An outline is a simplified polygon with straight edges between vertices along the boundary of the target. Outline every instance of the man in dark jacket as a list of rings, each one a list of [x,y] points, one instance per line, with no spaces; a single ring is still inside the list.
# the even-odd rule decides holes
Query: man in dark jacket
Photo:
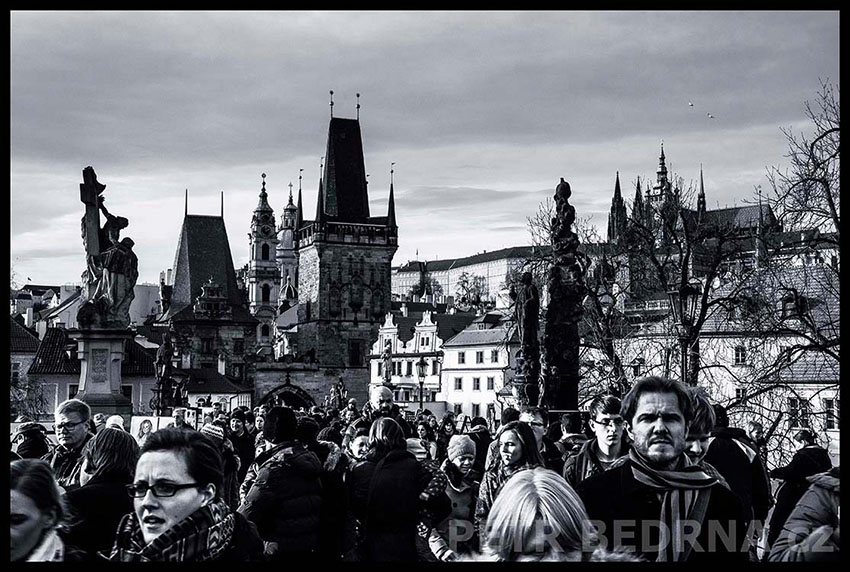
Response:
[[[742,429],[730,427],[727,413],[724,407],[718,404],[713,404],[715,419],[715,428],[704,460],[715,468],[726,480],[731,490],[739,496],[748,515],[747,525],[754,519],[759,524],[764,523],[771,503],[769,480],[757,448]]]
[[[531,427],[536,439],[539,450],[544,461],[545,467],[562,475],[564,461],[561,452],[555,445],[546,435],[548,424],[548,414],[546,410],[540,407],[526,407],[520,412],[519,421],[527,423]]]
[[[564,463],[563,476],[571,486],[575,487],[582,481],[611,467],[615,460],[627,454],[628,448],[622,437],[623,431],[623,419],[620,413],[621,399],[611,395],[603,395],[594,399],[589,408],[591,426],[595,436],[590,440],[584,442],[578,453],[568,456]]]
[[[75,399],[70,399],[60,403],[55,412],[55,427],[57,438],[59,444],[52,452],[45,454],[42,458],[50,463],[59,484],[65,491],[73,490],[82,486],[79,479],[85,445],[94,436],[87,428],[91,415],[91,409],[85,402]]]
[[[748,562],[748,542],[744,525],[745,513],[739,499],[716,478],[690,462],[684,452],[686,432],[692,412],[692,403],[685,387],[675,381],[653,376],[638,379],[623,400],[621,413],[634,446],[627,456],[618,459],[610,469],[580,482],[577,491],[585,504],[590,519],[597,527],[600,538],[608,548],[622,546],[632,548],[649,561],[698,562]]]
[[[362,415],[348,426],[343,439],[342,448],[345,450],[357,429],[369,429],[375,420],[382,417],[388,417],[397,422],[402,429],[406,439],[414,436],[413,430],[396,404],[394,404],[392,391],[385,386],[379,385],[371,388],[370,393],[370,402],[363,409]]]
[[[230,432],[229,437],[240,460],[240,466],[237,474],[239,483],[243,481],[250,465],[254,461],[255,453],[255,440],[250,435],[245,427],[245,413],[240,410],[236,410],[231,413],[230,420]]]
[[[493,439],[488,428],[486,419],[479,417],[474,417],[471,422],[468,435],[475,445],[475,457],[471,471],[473,475],[480,479],[484,472],[485,468],[485,464],[488,448]]]
[[[318,542],[319,521],[322,501],[321,464],[317,456],[297,440],[297,420],[293,411],[286,407],[274,407],[268,412],[263,430],[265,438],[275,445],[257,458],[258,471],[255,479],[238,511],[255,524],[266,545],[265,551],[268,559],[296,564],[310,564],[314,561]]]
[[[792,439],[798,448],[790,463],[786,466],[777,468],[770,472],[770,477],[784,481],[777,492],[776,497],[776,503],[770,521],[767,537],[768,549],[772,546],[782,529],[785,522],[809,486],[808,477],[828,470],[833,466],[828,452],[817,444],[813,433],[806,428],[797,432]]]

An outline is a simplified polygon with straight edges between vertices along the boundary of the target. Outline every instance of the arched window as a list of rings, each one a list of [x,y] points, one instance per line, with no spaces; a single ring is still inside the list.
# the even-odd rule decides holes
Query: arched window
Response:
[[[268,325],[264,323],[261,327],[261,336],[265,338],[269,336],[270,334],[270,329]]]
[[[269,285],[265,284],[262,287],[262,302],[266,303],[270,301],[270,291],[271,289]]]
[[[265,260],[269,260],[269,245],[267,244],[263,244],[261,248],[261,259],[265,261]]]

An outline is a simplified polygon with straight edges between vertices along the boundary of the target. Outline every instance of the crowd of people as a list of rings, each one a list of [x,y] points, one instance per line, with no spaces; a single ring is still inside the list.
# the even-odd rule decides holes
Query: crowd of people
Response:
[[[362,408],[351,398],[343,409],[296,410],[280,405],[240,408],[207,416],[196,430],[186,423],[184,410],[176,409],[168,428],[127,433],[122,417],[93,416],[87,403],[72,398],[60,404],[54,413],[58,446],[52,447],[41,424],[30,422],[18,427],[11,456],[11,561],[195,561],[312,563],[317,562],[587,561],[668,562],[835,561],[839,553],[839,470],[811,431],[802,430],[793,435],[798,448],[789,465],[768,472],[757,426],[730,428],[726,411],[703,392],[660,377],[643,377],[622,398],[602,394],[588,403],[588,428],[578,429],[573,416],[552,417],[543,407],[504,408],[496,434],[480,416],[459,427],[451,411],[439,418],[424,409],[409,423],[385,386],[374,387]],[[774,498],[769,479],[782,480]]]

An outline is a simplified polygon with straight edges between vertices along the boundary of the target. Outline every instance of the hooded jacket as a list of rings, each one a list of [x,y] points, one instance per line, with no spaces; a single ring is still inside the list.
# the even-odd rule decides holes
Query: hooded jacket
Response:
[[[829,471],[807,478],[811,484],[789,516],[770,551],[768,561],[791,561],[826,562],[839,561],[839,505],[840,501],[839,478],[839,468],[835,467]]]
[[[317,456],[298,441],[288,441],[279,444],[265,453],[271,453],[259,467],[254,481],[238,510],[249,520],[255,524],[266,545],[266,554],[271,560],[288,553],[305,553],[317,549],[322,495],[321,475],[322,466]]]
[[[809,486],[807,477],[829,470],[832,465],[828,452],[822,447],[815,445],[802,447],[796,452],[791,461],[787,466],[776,468],[770,472],[770,477],[784,480],[776,494],[776,503],[771,516],[767,538],[768,544],[772,545],[780,533],[785,522]]]

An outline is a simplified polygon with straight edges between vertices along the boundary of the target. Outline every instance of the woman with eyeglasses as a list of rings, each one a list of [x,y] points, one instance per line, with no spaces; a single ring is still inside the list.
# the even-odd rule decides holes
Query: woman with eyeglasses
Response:
[[[103,429],[90,441],[85,450],[80,476],[82,486],[65,494],[69,517],[62,535],[65,541],[76,546],[85,552],[90,559],[108,558],[114,542],[116,528],[125,514],[133,511],[133,503],[125,488],[131,483],[139,453],[139,447],[131,434],[119,429],[107,427]]]
[[[118,527],[117,534],[110,560],[127,562],[164,561],[173,562],[218,561],[237,562],[262,560],[263,544],[255,526],[238,513],[232,511],[220,497],[223,475],[221,456],[212,440],[199,432],[176,429],[161,429],[151,435],[141,450],[133,483],[126,488],[133,499],[134,512],[125,516]]]
[[[485,537],[485,528],[490,510],[503,484],[511,477],[519,471],[545,465],[538,447],[534,432],[527,423],[520,421],[513,421],[502,425],[494,440],[498,443],[498,455],[485,472],[480,487],[475,512],[475,527],[479,534],[479,539],[482,544]]]
[[[10,463],[10,556],[12,562],[59,562],[78,561],[82,559],[83,553],[73,547],[66,545],[57,533],[57,529],[61,526],[65,512],[60,489],[49,464],[45,460],[31,459],[20,459]]]
[[[580,482],[592,476],[605,471],[612,467],[617,460],[628,455],[629,446],[623,438],[624,428],[623,419],[620,413],[621,399],[611,395],[603,395],[595,397],[589,406],[590,425],[595,437],[583,443],[578,452],[567,458],[563,468],[563,475],[565,479],[572,487],[576,487]]]

